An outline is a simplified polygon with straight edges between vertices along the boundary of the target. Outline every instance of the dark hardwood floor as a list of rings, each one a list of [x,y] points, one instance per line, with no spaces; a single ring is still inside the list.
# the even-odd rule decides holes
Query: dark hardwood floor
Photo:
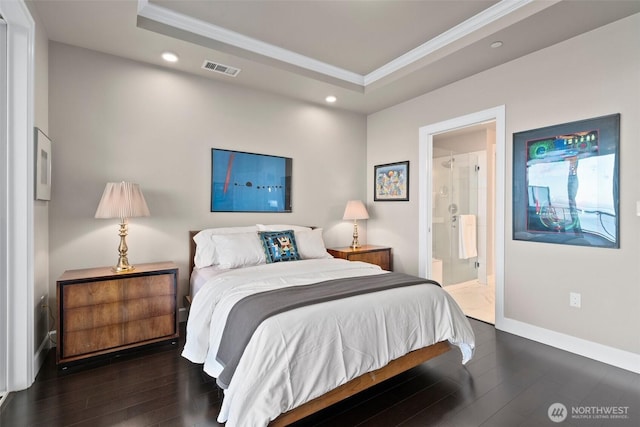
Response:
[[[457,349],[297,423],[297,426],[539,426],[551,425],[578,426],[640,426],[640,375],[600,363],[496,330],[491,325],[471,320],[476,335],[477,347],[474,359],[465,366],[460,365],[460,354]],[[180,356],[182,340],[175,345],[165,344],[63,370],[55,367],[55,351],[51,351],[33,386],[27,390],[10,394],[0,413],[0,427],[35,426],[215,426],[221,396],[214,383],[200,368]],[[563,423],[552,422],[547,413],[552,403],[563,403],[569,414]],[[622,418],[604,418],[603,411],[611,411],[613,406]],[[587,420],[585,411],[600,412]],[[572,410],[582,411],[582,418],[572,415]]]

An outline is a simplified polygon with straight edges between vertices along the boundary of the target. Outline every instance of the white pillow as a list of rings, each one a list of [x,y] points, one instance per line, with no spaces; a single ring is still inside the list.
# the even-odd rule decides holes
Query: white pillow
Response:
[[[295,231],[295,237],[298,250],[301,259],[332,258],[332,256],[327,252],[322,235],[322,228],[318,228],[311,230],[312,229],[307,230]]]
[[[228,269],[257,265],[266,263],[266,257],[259,237],[256,231],[248,233],[212,235],[211,239],[215,247],[217,261],[217,265],[221,268]]]
[[[215,246],[211,239],[212,235],[224,235],[253,232],[257,232],[257,226],[247,226],[245,227],[230,227],[205,229],[196,234],[193,239],[196,244],[196,249],[194,259],[194,264],[196,268],[202,268],[218,264],[218,262],[215,250]]]
[[[282,224],[269,225],[257,224],[258,231],[284,231],[288,230],[299,231],[311,231],[312,229],[311,227],[307,227],[294,225],[280,225]]]

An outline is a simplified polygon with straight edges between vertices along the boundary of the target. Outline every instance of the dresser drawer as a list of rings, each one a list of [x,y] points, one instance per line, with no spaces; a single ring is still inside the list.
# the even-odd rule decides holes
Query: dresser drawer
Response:
[[[119,301],[123,300],[122,289],[123,280],[104,280],[98,281],[65,285],[63,296],[63,306],[67,309],[86,306],[92,306]]]
[[[360,261],[378,265],[382,268],[386,270],[390,270],[390,255],[389,251],[376,251],[365,253],[356,253],[348,255],[348,259],[352,261]]]
[[[166,295],[170,296],[175,295],[175,288],[173,285],[173,277],[169,274],[159,274],[161,275],[145,276],[133,279],[122,279],[123,289],[123,299],[128,300],[147,297],[151,296]]]
[[[125,301],[124,312],[124,321],[132,321],[141,319],[152,318],[169,314],[175,314],[176,306],[175,308],[176,300],[173,295],[166,295],[164,296],[151,297]]]
[[[392,271],[392,255],[390,247],[371,245],[364,245],[354,249],[350,247],[334,248],[326,249],[333,257],[345,259],[351,261],[359,261],[377,265],[385,270]]]
[[[153,339],[159,337],[171,335],[175,333],[175,326],[176,322],[175,315],[171,314],[167,314],[167,315],[142,319],[125,323],[123,328],[124,338],[124,343],[127,344]]]
[[[124,339],[121,324],[116,324],[101,327],[84,329],[65,333],[63,342],[58,344],[63,346],[62,354],[67,358],[94,353],[98,351],[113,349],[124,344]]]
[[[66,333],[80,330],[98,328],[105,326],[122,323],[125,319],[125,311],[124,313],[122,302],[118,301],[113,303],[79,307],[64,310],[62,314],[63,324],[63,329]]]

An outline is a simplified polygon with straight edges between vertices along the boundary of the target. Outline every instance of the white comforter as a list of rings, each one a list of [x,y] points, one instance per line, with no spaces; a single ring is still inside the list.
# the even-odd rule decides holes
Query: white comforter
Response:
[[[471,358],[474,346],[474,335],[468,321],[454,300],[442,289],[433,285],[416,285],[372,293],[295,309],[269,318],[258,327],[244,352],[224,398],[218,422],[226,422],[228,426],[265,426],[279,415],[300,405],[362,374],[379,368],[411,351],[446,339],[461,348],[463,364]],[[309,284],[331,279],[386,273],[374,265],[337,259],[314,259],[294,262],[269,264],[228,271],[208,280],[195,297],[189,313],[186,342],[182,355],[194,363],[204,363],[204,371],[215,378],[222,369],[215,358],[228,313],[236,302],[251,294],[282,287]]]

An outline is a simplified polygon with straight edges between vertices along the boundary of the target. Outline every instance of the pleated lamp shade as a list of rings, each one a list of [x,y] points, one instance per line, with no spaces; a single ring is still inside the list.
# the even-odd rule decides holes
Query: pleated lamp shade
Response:
[[[134,217],[151,216],[144,197],[138,184],[126,182],[121,182],[117,183],[109,182],[106,186],[95,214],[95,218],[130,218]]]
[[[349,220],[368,219],[369,215],[367,210],[364,204],[361,200],[349,200],[344,211],[343,220]]]

